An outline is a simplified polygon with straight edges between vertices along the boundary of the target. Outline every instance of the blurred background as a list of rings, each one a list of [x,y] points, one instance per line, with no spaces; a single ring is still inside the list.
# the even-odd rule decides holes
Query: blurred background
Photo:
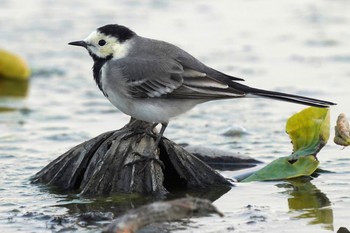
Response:
[[[127,26],[142,36],[168,41],[186,50],[206,64],[225,73],[245,79],[248,85],[266,89],[291,93],[323,99],[338,103],[331,111],[331,132],[337,116],[341,112],[350,113],[350,105],[346,103],[350,96],[350,0],[298,0],[292,1],[264,0],[176,1],[154,0],[136,1],[48,0],[0,0],[0,48],[16,53],[27,61],[32,74],[28,81],[0,80],[0,228],[20,232],[48,232],[47,221],[42,215],[53,216],[71,213],[65,204],[91,202],[48,192],[30,184],[28,179],[48,163],[72,147],[103,132],[120,128],[130,119],[113,107],[97,88],[92,77],[92,61],[85,50],[66,45],[69,41],[82,40],[98,27],[115,22]],[[305,182],[291,182],[283,181],[240,184],[213,203],[226,214],[224,218],[211,217],[194,220],[173,231],[186,232],[253,232],[279,231],[318,232],[330,232],[348,224],[348,211],[350,204],[349,150],[333,145],[333,131],[329,143],[318,156],[322,168],[331,171],[311,181]],[[264,99],[243,99],[206,103],[173,120],[164,135],[177,142],[208,146],[250,156],[268,163],[278,156],[290,155],[292,149],[284,129],[288,117],[304,108],[304,106]],[[232,177],[232,172],[223,172],[224,176]],[[31,217],[25,217],[27,212],[32,213]],[[83,227],[82,232],[91,230]]]

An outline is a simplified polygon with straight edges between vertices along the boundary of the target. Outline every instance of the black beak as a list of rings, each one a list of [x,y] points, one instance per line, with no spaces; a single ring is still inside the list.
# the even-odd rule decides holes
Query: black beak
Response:
[[[80,46],[87,48],[87,43],[84,41],[76,41],[68,43],[69,45]]]

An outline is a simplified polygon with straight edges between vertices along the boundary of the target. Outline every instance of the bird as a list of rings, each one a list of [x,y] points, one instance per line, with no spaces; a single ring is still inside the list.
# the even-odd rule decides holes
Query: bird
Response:
[[[323,108],[329,107],[336,103],[303,96],[259,89],[242,84],[243,79],[223,73],[206,65],[186,51],[173,44],[164,41],[142,37],[127,27],[119,24],[107,24],[96,29],[84,39],[67,43],[71,45],[84,47],[93,59],[93,77],[98,87],[112,104],[122,112],[136,119],[152,123],[152,130],[160,123],[161,127],[152,150],[156,149],[170,120],[175,117],[188,111],[199,104],[210,101],[224,99],[237,99],[247,97],[261,97],[290,102]]]

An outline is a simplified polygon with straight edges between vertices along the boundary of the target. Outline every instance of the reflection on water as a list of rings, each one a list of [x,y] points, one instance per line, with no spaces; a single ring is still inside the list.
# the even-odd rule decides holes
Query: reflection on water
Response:
[[[51,227],[63,232],[73,229],[78,230],[85,230],[94,226],[101,228],[108,223],[114,218],[123,214],[130,209],[137,208],[143,205],[156,201],[151,195],[147,197],[137,194],[116,194],[111,196],[92,198],[85,198],[75,195],[67,195],[66,198],[61,199],[57,204],[52,206],[52,208],[63,208],[67,210],[66,214],[57,216],[58,215],[51,216],[41,212],[27,213],[21,216],[11,217],[15,221],[20,221],[19,217],[23,217],[34,218],[45,221]],[[217,187],[212,189],[204,189],[193,190],[190,192],[179,191],[168,196],[168,199],[182,198],[188,195],[195,197],[207,199],[213,201],[217,200],[231,189],[230,187]],[[81,215],[90,216],[88,222],[81,224]],[[59,195],[55,189],[47,189],[43,190],[51,193],[55,195]]]
[[[28,80],[20,80],[4,79],[0,79],[0,97],[26,97],[28,92],[29,82]]]
[[[287,190],[282,192],[289,195],[292,196],[288,198],[288,203],[289,209],[297,214],[294,218],[304,218],[311,219],[310,224],[322,224],[324,228],[333,231],[333,211],[331,207],[331,202],[324,193],[319,190],[316,186],[311,183],[309,179],[303,178],[285,181],[287,182],[282,184],[276,185]]]
[[[0,113],[3,112],[11,112],[17,110],[15,108],[9,107],[4,107],[0,106]]]
[[[22,80],[4,79],[0,78],[0,113],[5,112],[12,112],[21,109],[22,102],[22,98],[26,97],[28,93],[29,85],[29,81],[27,80]]]
[[[111,212],[116,215],[124,213],[128,210],[132,208],[136,208],[142,205],[148,204],[157,200],[151,196],[144,196],[137,194],[115,194],[110,196],[104,197],[100,197],[89,199],[84,199],[80,197],[73,196],[69,196],[64,200],[54,206],[59,207],[64,207],[68,209],[70,214],[75,214],[85,212],[99,211],[104,212]],[[201,198],[209,200],[213,202],[229,191],[231,187],[220,186],[213,188],[202,189],[187,191],[182,191],[174,192],[166,198],[169,199],[182,198],[188,195],[194,197]]]

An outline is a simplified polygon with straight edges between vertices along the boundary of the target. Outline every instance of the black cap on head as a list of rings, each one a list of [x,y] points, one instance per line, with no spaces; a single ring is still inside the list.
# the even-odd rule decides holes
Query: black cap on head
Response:
[[[115,24],[109,24],[96,29],[100,32],[106,35],[112,36],[117,38],[119,42],[123,42],[133,37],[135,34],[133,31],[126,27],[121,25]]]

